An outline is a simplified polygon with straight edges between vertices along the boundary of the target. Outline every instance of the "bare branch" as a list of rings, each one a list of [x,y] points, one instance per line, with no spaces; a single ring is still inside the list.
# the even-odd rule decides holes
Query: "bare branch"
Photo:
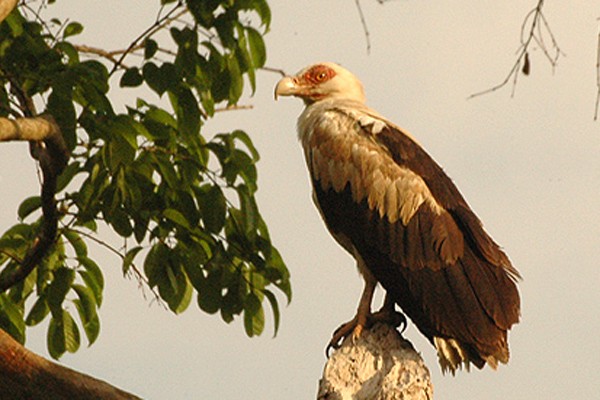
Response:
[[[365,37],[367,44],[367,54],[370,54],[371,45],[370,40],[370,34],[367,26],[365,17],[360,4],[360,0],[355,0],[356,7],[358,11],[360,19],[363,29]],[[382,3],[380,2],[380,4],[384,4]]]
[[[249,104],[250,105],[230,105],[223,107],[215,108],[214,111],[217,112],[233,111],[242,110],[250,110],[254,108],[253,105]]]
[[[34,118],[20,118],[16,119],[0,118],[0,141],[42,141],[59,134],[59,130],[55,123],[48,118],[42,117],[36,117]]]
[[[135,278],[138,283],[138,287],[142,290],[142,294],[145,300],[146,296],[144,289],[146,286],[152,294],[154,301],[165,309],[167,308],[156,288],[151,286],[147,278],[135,264],[131,263],[129,267],[129,273]],[[90,240],[103,247],[117,256],[123,261],[125,256],[120,250],[91,234],[79,229],[69,228],[74,232]]]
[[[183,7],[183,2],[178,2],[170,11],[163,16],[158,18],[155,22],[135,39],[131,43],[128,47],[117,60],[109,74],[112,75],[122,64],[127,55],[134,51],[142,46],[145,40],[149,38],[162,29],[188,12],[187,7]],[[180,10],[181,6],[184,8]]]
[[[113,51],[108,51],[100,48],[84,45],[74,45],[74,48],[78,51],[82,53],[93,54],[103,57],[115,64],[118,62],[115,56],[121,54],[125,52],[125,50]]]
[[[600,33],[599,31],[598,38],[597,51],[596,74],[596,78],[597,92],[596,96],[595,109],[594,120],[597,121],[598,119],[599,110],[600,104]]]
[[[531,64],[530,54],[532,49],[532,43],[535,43],[544,54],[553,68],[557,65],[559,57],[562,53],[543,13],[544,0],[538,0],[537,5],[527,13],[521,27],[521,44],[517,52],[517,59],[503,81],[496,85],[483,91],[472,94],[467,98],[471,98],[494,92],[502,88],[512,81],[512,87],[511,96],[514,96],[518,78],[520,72],[527,76],[530,72]],[[550,39],[549,47],[546,42],[546,38]],[[527,30],[530,20],[532,25]]]
[[[281,69],[264,66],[259,69],[264,71],[271,72],[279,74],[283,77],[285,77],[287,74]]]

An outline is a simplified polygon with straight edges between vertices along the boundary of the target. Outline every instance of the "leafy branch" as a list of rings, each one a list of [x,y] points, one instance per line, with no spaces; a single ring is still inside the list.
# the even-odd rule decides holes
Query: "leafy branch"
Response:
[[[57,233],[58,217],[55,198],[57,178],[66,166],[69,153],[63,140],[60,129],[50,115],[31,119],[27,118],[12,120],[0,118],[0,141],[6,141],[15,140],[32,142],[35,156],[39,162],[43,175],[43,179],[41,191],[41,203],[43,215],[42,227],[17,268],[8,271],[0,275],[0,294],[28,277],[33,270],[47,253],[54,242]]]
[[[26,326],[35,326],[49,316],[48,348],[53,358],[78,350],[82,326],[91,344],[99,333],[99,310],[104,284],[102,270],[88,254],[86,242],[96,242],[121,258],[124,275],[133,274],[142,288],[149,287],[155,297],[176,314],[187,309],[195,293],[199,309],[211,314],[218,312],[226,323],[242,315],[247,336],[260,335],[264,329],[264,304],[269,303],[273,312],[276,333],[279,323],[278,300],[271,289],[274,285],[288,300],[292,298],[288,270],[272,242],[256,202],[258,153],[248,135],[240,129],[205,139],[204,122],[218,112],[252,108],[238,103],[248,82],[253,92],[256,87],[256,71],[283,72],[265,66],[266,52],[263,36],[268,29],[271,16],[266,0],[249,0],[244,2],[188,0],[162,2],[155,21],[123,49],[110,51],[70,42],[84,29],[81,23],[42,18],[49,6],[42,0],[38,9],[32,1],[25,6],[27,17],[19,10],[10,14],[0,29],[0,117],[36,115],[33,104],[45,107],[44,113],[54,117],[71,158],[56,180],[54,206],[61,229],[54,228],[50,249],[24,279],[7,284],[8,290],[0,295],[0,305],[0,327],[22,342]],[[17,209],[20,222],[0,237],[0,270],[3,277],[18,269],[45,218],[45,195],[26,198]],[[123,113],[115,110],[111,101],[109,80],[116,71],[124,71],[119,82],[121,88],[147,87],[152,93],[129,103]],[[104,224],[126,243],[120,249],[97,237],[99,222]],[[76,323],[66,302],[74,302],[81,324]],[[32,155],[40,157],[50,141],[41,149],[34,145]],[[42,219],[26,220],[41,208]],[[154,98],[162,99],[161,106],[151,104]],[[143,53],[133,62],[128,55]]]

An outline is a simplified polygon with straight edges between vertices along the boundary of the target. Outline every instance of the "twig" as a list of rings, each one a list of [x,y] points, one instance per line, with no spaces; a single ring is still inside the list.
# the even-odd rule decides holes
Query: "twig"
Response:
[[[127,55],[141,45],[144,41],[152,36],[157,32],[189,11],[186,7],[177,13],[175,12],[182,7],[182,2],[178,2],[165,16],[159,18],[149,27],[136,38],[131,43],[114,64],[112,69],[108,75],[112,75],[122,64]]]
[[[254,108],[252,104],[248,104],[250,105],[230,105],[223,107],[215,108],[214,111],[215,112],[236,111],[239,110],[250,110]]]
[[[371,45],[370,40],[370,34],[367,26],[365,17],[360,4],[360,0],[355,0],[356,7],[358,11],[360,19],[363,29],[365,37],[367,44],[367,54],[370,54]],[[379,3],[382,4],[384,3]]]
[[[158,304],[163,305],[163,301],[156,289],[150,286],[149,281],[135,264],[131,263],[130,267],[129,267],[138,283],[138,286],[143,289],[143,284],[147,287],[153,295],[154,299]],[[108,250],[123,260],[126,257],[120,251],[108,243],[84,231],[72,228],[69,229],[86,238],[94,242]],[[145,294],[143,291],[144,296],[145,298]]]
[[[600,103],[600,33],[599,31],[598,38],[597,51],[596,74],[596,79],[597,91],[595,104],[595,108],[594,121],[597,121],[598,119]]]
[[[259,69],[261,70],[274,73],[277,73],[284,77],[287,75],[283,69],[275,68],[264,66]]]
[[[558,45],[542,10],[544,4],[544,0],[538,0],[538,4],[531,10],[526,15],[521,27],[521,45],[517,51],[518,55],[515,62],[503,81],[496,85],[483,91],[472,94],[467,98],[469,99],[496,91],[504,87],[512,80],[512,89],[511,96],[514,96],[516,85],[520,71],[527,76],[530,71],[530,52],[532,42],[535,42],[543,52],[553,68],[557,65],[558,59],[562,53]],[[544,36],[548,36],[551,40],[551,48],[554,52],[554,56],[551,55],[545,42]],[[529,20],[532,20],[530,29],[526,30]]]
[[[100,48],[84,45],[74,45],[74,48],[78,51],[82,53],[94,54],[102,57],[107,59],[115,64],[119,61],[114,56],[125,53],[125,48],[124,50],[108,51]],[[134,51],[138,49],[133,49]]]

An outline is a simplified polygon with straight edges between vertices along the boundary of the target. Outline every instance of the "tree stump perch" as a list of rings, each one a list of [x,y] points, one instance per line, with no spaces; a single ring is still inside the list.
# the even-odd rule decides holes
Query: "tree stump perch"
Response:
[[[385,324],[375,324],[372,328],[364,330],[358,339],[353,340],[351,336],[345,339],[340,348],[335,351],[328,360],[325,366],[323,376],[319,383],[317,400],[433,400],[433,387],[431,383],[429,371],[419,354],[415,350],[411,343],[402,337],[395,328]]]

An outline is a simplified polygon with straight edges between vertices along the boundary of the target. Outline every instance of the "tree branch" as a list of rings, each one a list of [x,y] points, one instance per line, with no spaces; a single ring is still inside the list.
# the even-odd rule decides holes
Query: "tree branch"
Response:
[[[0,22],[1,22],[10,14],[17,4],[19,0],[0,0]]]
[[[39,161],[43,176],[41,192],[42,208],[43,217],[41,229],[18,268],[10,272],[0,275],[0,294],[26,278],[45,256],[54,242],[57,233],[58,215],[55,198],[57,178],[68,163],[69,152],[63,139],[59,127],[51,116],[42,116],[33,118],[21,118],[13,120],[5,118],[0,118],[0,141],[30,141],[33,150],[32,154]]]
[[[559,58],[562,53],[558,45],[542,10],[544,4],[544,0],[538,0],[537,5],[527,13],[521,27],[521,44],[517,52],[517,58],[510,71],[502,82],[486,90],[472,94],[468,97],[469,99],[493,92],[497,91],[505,86],[512,80],[512,91],[511,95],[513,97],[520,71],[525,75],[529,75],[531,65],[530,54],[532,42],[535,42],[542,51],[550,63],[553,68],[556,66]],[[544,39],[545,35],[550,38],[551,45],[550,50]],[[531,20],[531,26],[526,36],[528,22]]]
[[[362,8],[360,4],[360,0],[355,0],[355,4],[358,12],[366,41],[367,49],[367,54],[370,54],[371,45],[370,38],[370,33],[368,29],[365,17]]]
[[[27,350],[4,331],[0,329],[0,386],[3,390],[0,397],[14,399],[100,399],[129,400],[140,399],[136,396],[123,391],[102,381],[49,361]]]
[[[594,120],[597,121],[598,119],[599,110],[600,102],[600,32],[598,35],[597,53],[596,72],[596,78],[597,92],[596,96],[595,109]]]
[[[129,46],[125,50],[121,52],[121,56],[115,62],[112,69],[108,74],[111,75],[121,66],[128,54],[141,46],[145,40],[149,38],[172,22],[188,12],[187,6],[182,9],[184,10],[179,10],[184,4],[180,1],[164,16],[157,19],[154,24],[153,24],[132,41]],[[176,13],[177,9],[180,11]]]

